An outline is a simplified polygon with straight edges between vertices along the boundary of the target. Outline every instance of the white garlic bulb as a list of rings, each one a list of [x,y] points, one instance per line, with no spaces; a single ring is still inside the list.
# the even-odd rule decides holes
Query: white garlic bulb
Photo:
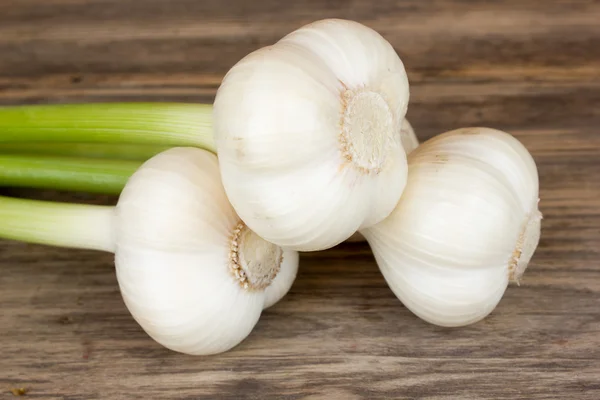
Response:
[[[116,209],[115,238],[115,261],[118,281],[125,303],[135,319],[153,339],[170,349],[189,354],[212,354],[226,351],[241,342],[253,329],[263,309],[272,305],[287,293],[295,279],[298,263],[298,255],[295,251],[284,250],[260,238],[243,224],[229,203],[221,183],[216,156],[206,151],[194,148],[173,148],[155,156],[134,173],[120,196]]]
[[[510,280],[518,282],[538,245],[541,215],[538,209],[538,176],[535,162],[524,146],[510,134],[487,128],[465,128],[445,133],[423,143],[409,157],[409,174],[406,188],[396,208],[386,220],[362,232],[371,246],[378,264],[388,284],[403,304],[419,317],[431,323],[443,326],[460,326],[476,322],[490,313],[500,301]]]
[[[391,45],[375,31],[356,22],[330,19],[315,22],[289,34],[274,45],[255,51],[236,64],[226,75],[216,96],[213,118],[215,137],[224,187],[235,210],[249,227],[267,241],[296,250],[311,251],[329,248],[345,240],[360,228],[369,227],[384,219],[394,208],[404,188],[407,172],[406,156],[398,133],[406,113],[409,96],[408,79],[402,63]]]

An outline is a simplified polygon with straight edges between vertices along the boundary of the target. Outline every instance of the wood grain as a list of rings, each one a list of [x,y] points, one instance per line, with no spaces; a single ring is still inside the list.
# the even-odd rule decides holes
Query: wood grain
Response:
[[[147,337],[129,315],[119,294],[110,255],[0,241],[0,398],[13,398],[10,388],[27,387],[26,397],[49,399],[306,399],[600,399],[600,23],[600,1],[537,1],[393,0],[216,1],[176,0],[0,0],[0,104],[151,100],[211,102],[223,75],[238,59],[309,21],[333,16],[358,20],[378,30],[393,44],[407,66],[411,83],[409,117],[421,140],[460,126],[483,125],[510,131],[526,145],[538,163],[544,219],[541,243],[520,287],[511,287],[493,314],[479,324],[459,329],[441,329],[418,320],[390,293],[366,244],[347,244],[325,252],[304,254],[298,280],[285,300],[265,313],[251,336],[234,350],[218,356],[197,358],[166,351]],[[115,199],[46,193],[52,198],[111,203]]]

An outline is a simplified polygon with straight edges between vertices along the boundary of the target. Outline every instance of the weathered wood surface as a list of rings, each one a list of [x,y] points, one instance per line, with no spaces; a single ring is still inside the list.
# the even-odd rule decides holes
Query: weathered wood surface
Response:
[[[531,150],[539,167],[544,218],[541,244],[520,287],[510,287],[494,314],[471,327],[449,330],[428,325],[410,314],[388,290],[365,243],[302,256],[299,279],[285,300],[267,312],[249,338],[229,353],[202,359],[169,352],[150,340],[130,317],[119,295],[110,255],[84,251],[74,251],[2,241],[0,247],[0,398],[12,398],[10,388],[27,387],[26,397],[49,399],[187,399],[210,398],[237,399],[348,399],[369,398],[442,399],[600,399],[600,35],[600,1],[545,1],[503,0],[494,2],[454,0],[305,1],[123,0],[0,0],[0,104],[151,100],[210,102],[225,71],[245,54],[312,20],[334,16],[358,20],[380,31],[395,47],[408,67],[412,97],[408,115],[422,141],[442,131],[469,125],[483,125],[511,131]]]

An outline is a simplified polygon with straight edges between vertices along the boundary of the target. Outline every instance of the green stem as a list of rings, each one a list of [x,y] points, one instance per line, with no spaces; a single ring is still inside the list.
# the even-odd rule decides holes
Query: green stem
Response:
[[[115,247],[113,234],[114,226],[114,207],[90,205],[58,203],[44,201],[20,199],[0,196],[0,237],[25,242],[72,248],[79,248],[114,252]]]
[[[204,104],[160,103],[95,103],[93,104],[68,104],[0,107],[0,142],[68,142],[150,144],[168,146],[193,146],[216,152],[212,132],[212,106]]]
[[[130,176],[141,166],[141,162],[135,161],[74,158],[65,157],[14,155],[0,155],[0,185],[7,186],[76,191],[119,195]]]
[[[43,155],[67,157],[94,158],[146,161],[155,155],[170,148],[172,146],[152,145],[116,144],[96,143],[40,142],[0,142],[0,154],[14,154]]]

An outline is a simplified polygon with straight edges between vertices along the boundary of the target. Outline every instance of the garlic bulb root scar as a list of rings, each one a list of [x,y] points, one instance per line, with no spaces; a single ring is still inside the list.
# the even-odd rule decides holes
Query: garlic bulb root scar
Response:
[[[261,238],[249,229],[241,220],[233,231],[230,246],[230,254],[229,259],[231,272],[235,279],[239,282],[241,287],[248,290],[262,290],[269,286],[276,276],[279,271],[283,258],[283,252],[280,247],[268,242]]]
[[[346,88],[341,95],[342,99],[343,109],[339,139],[343,157],[355,167],[364,174],[379,173],[389,150],[389,142],[393,140],[394,130],[394,117],[388,104],[381,94],[373,91],[365,90],[354,91]]]

